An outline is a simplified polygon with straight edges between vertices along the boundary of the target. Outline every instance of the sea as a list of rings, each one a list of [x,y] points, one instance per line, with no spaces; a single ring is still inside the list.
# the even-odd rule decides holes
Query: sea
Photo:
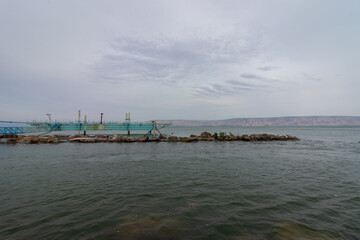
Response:
[[[9,145],[0,145],[0,239],[119,239],[130,240],[171,239],[178,240],[182,239],[277,240],[341,240],[345,239],[352,240],[360,239],[360,126],[331,127],[171,127],[160,130],[166,135],[187,136],[205,131],[231,133],[239,135],[260,133],[293,135],[301,139],[295,142],[250,142],[232,141],[228,142],[158,143],[71,143],[28,145],[23,144]]]

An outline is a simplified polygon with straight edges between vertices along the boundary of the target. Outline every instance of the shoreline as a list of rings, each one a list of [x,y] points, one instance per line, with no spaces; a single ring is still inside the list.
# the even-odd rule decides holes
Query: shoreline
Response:
[[[26,136],[24,135],[8,134],[0,135],[0,144],[56,144],[69,142],[70,143],[103,143],[107,142],[112,143],[122,143],[145,142],[215,142],[232,141],[253,142],[276,141],[299,141],[300,139],[294,136],[284,134],[280,135],[267,134],[235,135],[231,133],[228,135],[222,132],[212,134],[208,132],[203,132],[199,135],[192,134],[188,137],[167,136],[161,135],[157,137],[150,137],[146,135],[139,137],[115,135],[77,135],[73,136],[65,135],[43,136],[31,135]]]

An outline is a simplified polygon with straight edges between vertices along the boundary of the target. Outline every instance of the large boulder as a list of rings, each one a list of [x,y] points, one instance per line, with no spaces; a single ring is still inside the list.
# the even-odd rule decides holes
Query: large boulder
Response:
[[[244,141],[250,141],[250,137],[246,134],[245,134],[241,136],[241,140]]]
[[[138,140],[136,141],[141,142],[145,142],[150,138],[147,136],[143,136],[136,139]]]
[[[19,141],[19,143],[30,144],[35,144],[40,142],[40,138],[38,136],[30,135],[31,136],[27,136],[23,138]]]
[[[151,138],[150,138],[146,141],[151,142],[155,142],[166,141],[166,139],[161,139],[158,137],[153,137]]]
[[[190,142],[190,138],[184,137],[182,137],[178,140],[180,140],[180,142]]]
[[[178,142],[179,140],[177,136],[169,136],[167,140],[169,142]]]
[[[87,143],[95,143],[96,141],[96,139],[94,138],[89,138],[77,137],[79,138],[75,138],[68,140],[71,142]]]
[[[208,132],[202,132],[200,135],[201,138],[209,138],[213,136]]]
[[[109,140],[106,138],[101,138],[97,137],[93,140],[95,140],[95,142],[106,142]]]
[[[125,142],[136,142],[137,141],[135,137],[129,136],[125,136],[124,139]]]

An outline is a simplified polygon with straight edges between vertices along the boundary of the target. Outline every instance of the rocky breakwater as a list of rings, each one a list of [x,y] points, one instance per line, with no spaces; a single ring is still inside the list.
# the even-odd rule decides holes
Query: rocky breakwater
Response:
[[[0,144],[52,144],[69,142],[72,143],[123,143],[146,142],[195,142],[204,141],[202,142],[211,141],[240,141],[247,142],[270,141],[296,141],[300,140],[296,137],[288,135],[257,134],[245,135],[234,135],[230,132],[229,136],[222,132],[220,134],[216,133],[212,134],[208,132],[204,132],[199,135],[200,136],[193,134],[188,137],[183,137],[171,136],[167,137],[163,135],[156,137],[143,136],[139,137],[114,135],[94,135],[86,136],[82,135],[70,136],[59,135],[49,136],[40,136],[30,135],[30,136],[10,134],[0,135]]]

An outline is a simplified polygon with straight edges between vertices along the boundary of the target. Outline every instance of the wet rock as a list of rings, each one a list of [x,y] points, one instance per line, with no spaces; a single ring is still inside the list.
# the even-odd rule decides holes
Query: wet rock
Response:
[[[280,141],[296,141],[300,140],[296,137],[284,134],[283,135],[279,135],[278,138]]]
[[[194,142],[198,141],[198,137],[195,135],[197,137],[191,137],[190,135],[189,142]]]
[[[34,136],[33,135],[29,136],[26,136],[19,141],[19,143],[30,144],[36,144],[40,142],[40,140],[38,136]]]
[[[18,139],[14,138],[2,138],[1,140],[0,138],[0,143],[3,144],[16,144],[18,141]]]
[[[136,138],[134,137],[129,136],[125,136],[124,138],[124,142],[136,142]]]
[[[245,134],[241,136],[241,140],[244,141],[250,141],[250,137],[246,134]]]
[[[48,143],[49,137],[47,137],[41,136],[43,137],[39,137],[39,143]]]
[[[109,140],[106,138],[100,138],[96,137],[95,140],[95,142],[106,142]]]
[[[117,136],[117,134],[115,138],[115,135],[112,140],[115,142],[119,142],[117,143],[124,142],[125,141],[125,137],[123,136]]]
[[[96,135],[96,138],[106,138],[106,140],[109,136],[108,135],[100,134],[101,135]]]
[[[145,142],[150,138],[147,136],[143,136],[136,139],[138,140],[136,141],[141,142]]]
[[[232,142],[233,141],[237,141],[238,140],[238,136],[232,135],[234,136],[230,136]]]
[[[158,137],[153,137],[149,139],[148,138],[148,142],[155,142],[166,141],[166,139],[161,139]]]
[[[209,138],[213,136],[208,132],[202,132],[200,135],[201,138]]]
[[[210,136],[210,137],[203,138],[203,137],[198,138],[199,141],[215,141],[215,138],[214,138]]]
[[[161,135],[160,134],[159,139],[164,140],[168,139],[167,138],[165,135]]]
[[[167,140],[169,142],[178,142],[179,141],[178,137],[174,136],[169,136]]]
[[[198,136],[194,134],[192,134],[191,133],[190,138],[198,138]]]
[[[227,141],[232,141],[233,140],[231,136],[225,136],[224,140]]]
[[[182,137],[178,139],[181,141],[179,142],[189,142],[190,140],[190,139],[186,137]]]
[[[18,135],[16,134],[6,133],[8,134],[3,135],[3,138],[12,139],[17,139],[18,137]]]
[[[80,138],[75,138],[68,140],[71,142],[87,143],[95,143],[96,141],[96,139],[94,138],[84,138],[78,137]]]

